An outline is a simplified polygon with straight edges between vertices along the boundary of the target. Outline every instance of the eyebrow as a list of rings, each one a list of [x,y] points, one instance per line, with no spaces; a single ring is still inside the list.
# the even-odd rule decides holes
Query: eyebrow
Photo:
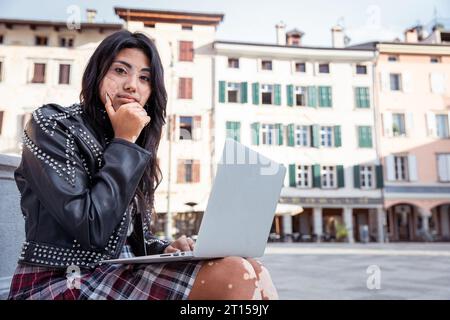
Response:
[[[120,60],[115,60],[114,62],[123,64],[129,68],[132,69],[132,65],[127,62]],[[146,71],[150,73],[150,68],[148,67],[144,67],[146,68],[142,68],[141,71]]]

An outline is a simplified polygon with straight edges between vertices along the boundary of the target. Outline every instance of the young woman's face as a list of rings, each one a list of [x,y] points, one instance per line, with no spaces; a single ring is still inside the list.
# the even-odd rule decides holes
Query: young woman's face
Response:
[[[101,99],[104,105],[106,102],[106,92],[111,97],[113,106],[115,110],[119,109],[121,105],[133,102],[137,102],[142,106],[144,106],[151,94],[150,71],[150,62],[146,55],[141,50],[133,48],[127,48],[122,50],[118,53],[102,81],[101,81],[99,90]]]

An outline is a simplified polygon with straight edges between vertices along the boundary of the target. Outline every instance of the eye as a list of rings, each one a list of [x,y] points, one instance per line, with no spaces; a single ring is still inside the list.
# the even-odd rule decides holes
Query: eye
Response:
[[[116,67],[115,69],[114,67],[114,71],[118,73],[119,74],[126,74],[126,70],[125,69],[120,67]]]
[[[142,76],[139,78],[145,81],[150,82],[150,78],[146,76]]]

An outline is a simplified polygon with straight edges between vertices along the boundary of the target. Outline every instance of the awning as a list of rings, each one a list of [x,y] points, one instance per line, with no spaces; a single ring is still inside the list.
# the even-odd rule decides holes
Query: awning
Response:
[[[303,212],[303,207],[299,205],[292,204],[288,204],[278,203],[275,211],[276,215],[288,215],[288,214],[293,216],[299,214]]]

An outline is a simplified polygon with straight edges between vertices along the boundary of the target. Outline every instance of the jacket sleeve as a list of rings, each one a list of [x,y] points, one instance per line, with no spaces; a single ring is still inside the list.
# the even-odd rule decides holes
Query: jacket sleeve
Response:
[[[84,247],[94,249],[102,249],[106,246],[110,236],[121,221],[124,214],[133,196],[151,156],[150,152],[135,144],[122,139],[113,139],[103,152],[104,166],[89,178],[89,174],[83,165],[84,160],[80,154],[72,132],[60,122],[56,122],[50,127],[44,126],[38,117],[33,116],[28,123],[23,137],[24,141],[22,159],[22,173],[32,189],[37,195],[42,204],[53,216],[67,233],[71,235]]]
[[[166,240],[160,240],[160,239],[149,232],[145,232],[145,241],[146,250],[148,255],[156,254],[160,254],[163,253],[167,246],[169,246],[171,242],[170,242]]]

